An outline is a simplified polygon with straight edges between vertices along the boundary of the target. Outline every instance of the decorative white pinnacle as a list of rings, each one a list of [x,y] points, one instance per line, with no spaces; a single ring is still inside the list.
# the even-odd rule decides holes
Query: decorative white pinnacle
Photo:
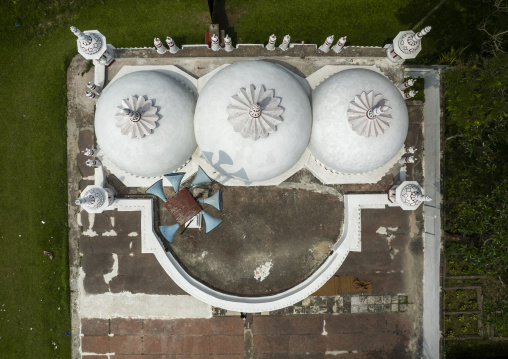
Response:
[[[324,51],[322,52],[326,53],[329,51],[330,47],[332,44],[334,40],[334,35],[330,35],[332,36],[327,37],[324,43],[324,44],[319,47],[319,50]]]
[[[403,91],[408,88],[411,87],[416,83],[417,79],[408,79],[408,80],[398,86],[399,89]]]
[[[86,166],[91,167],[98,167],[102,165],[101,161],[97,159],[88,159],[85,163]]]
[[[417,150],[417,148],[413,146],[409,146],[411,147],[405,149],[406,153],[409,153],[414,154]]]
[[[105,44],[103,44],[103,36],[96,31],[90,31],[86,34],[81,31],[73,26],[69,29],[78,37],[78,50],[82,55],[86,55],[90,56],[95,55],[99,57],[103,54],[99,52],[105,50]]]
[[[348,111],[348,120],[353,130],[360,135],[367,137],[376,137],[387,130],[392,119],[391,114],[391,108],[387,106],[389,100],[385,100],[381,94],[375,95],[374,94],[373,90],[368,93],[364,92],[360,95],[355,97],[354,101],[350,103]]]
[[[129,99],[122,100],[122,106],[117,107],[117,113],[115,116],[117,120],[116,126],[121,128],[121,134],[128,135],[132,138],[141,138],[152,133],[152,130],[156,128],[156,123],[159,119],[157,112],[157,108],[152,105],[152,100],[147,100],[142,96],[130,96]]]
[[[397,35],[396,40],[399,36],[397,43],[398,48],[401,52],[405,54],[409,54],[418,53],[421,49],[421,44],[420,39],[430,31],[432,27],[428,26],[416,34],[411,31],[404,32],[402,36]]]
[[[240,133],[243,137],[255,140],[268,137],[270,133],[277,131],[277,125],[283,121],[280,116],[284,112],[283,108],[279,106],[281,99],[274,96],[274,90],[270,90],[266,91],[263,85],[250,85],[249,89],[245,88],[239,89],[237,94],[231,97],[231,103],[227,108],[229,115],[228,120],[232,125],[235,131]]]
[[[420,194],[418,195],[417,196],[417,200],[423,202],[427,202],[432,200],[433,199],[429,196],[421,194]]]
[[[413,184],[406,184],[400,192],[400,198],[403,203],[409,206],[415,207],[419,206],[422,202],[431,200],[431,196],[424,196],[421,190],[421,187]]]
[[[75,27],[73,26],[70,27],[71,31],[81,40],[85,40],[89,41],[90,40],[90,36],[85,35],[84,33]]]
[[[269,37],[269,41],[267,45],[266,44],[266,49],[272,51],[275,49],[276,36],[273,34]]]
[[[158,53],[160,54],[164,54],[167,50],[163,45],[159,38],[154,38],[154,44]]]
[[[224,39],[225,46],[225,50],[228,52],[234,51],[233,50],[232,41],[231,39],[227,34]]]
[[[85,95],[89,98],[95,100],[93,101],[98,101],[99,97],[99,95],[87,90],[86,92],[85,90]]]
[[[213,51],[217,51],[221,48],[219,42],[219,38],[215,35],[217,34],[213,34],[211,38],[211,48]]]
[[[415,161],[416,161],[414,156],[409,156],[407,157],[402,157],[399,161],[399,163],[403,165],[406,164],[411,163],[415,163]]]
[[[107,198],[107,193],[103,190],[94,186],[88,186],[85,190],[81,198],[77,199],[75,202],[76,205],[86,206],[90,209],[97,209],[101,207],[105,202]]]
[[[279,47],[282,51],[286,51],[290,42],[290,37],[289,35],[285,35],[282,43]]]
[[[415,37],[416,38],[419,40],[425,35],[429,33],[431,30],[431,26],[428,26],[426,27],[416,34]]]
[[[95,84],[91,82],[87,82],[87,84],[86,84],[89,89],[98,93],[100,93],[102,89],[102,87]]]
[[[83,151],[83,152],[85,156],[95,156],[96,150],[92,148],[93,149],[87,148]]]
[[[171,37],[167,36],[166,38],[166,42],[169,48],[170,53],[173,54],[174,54],[181,50],[180,49],[175,43]]]
[[[335,53],[339,53],[342,51],[348,37],[344,36],[340,38],[336,44],[336,45],[333,46],[332,49]]]
[[[410,91],[406,93],[405,92],[403,96],[405,100],[407,100],[413,98],[418,92],[419,91],[411,90]]]

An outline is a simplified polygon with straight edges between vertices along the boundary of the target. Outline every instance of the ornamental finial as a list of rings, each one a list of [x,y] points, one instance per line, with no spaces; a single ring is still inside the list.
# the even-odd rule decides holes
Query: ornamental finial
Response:
[[[73,26],[70,27],[71,31],[81,40],[85,40],[87,37],[84,33],[75,27]]]
[[[330,47],[332,44],[334,40],[334,35],[330,35],[332,36],[328,36],[325,41],[324,44],[319,47],[319,50],[324,51],[322,52],[326,53],[329,51]]]
[[[276,37],[273,33],[269,38],[269,41],[267,45],[266,44],[266,49],[270,51],[274,50],[275,48]]]
[[[425,35],[429,33],[431,30],[431,26],[427,26],[415,35],[415,38],[419,40]]]
[[[348,113],[348,120],[353,130],[364,137],[376,137],[384,133],[389,127],[392,119],[391,114],[391,109],[388,105],[388,100],[384,99],[381,94],[375,95],[373,91],[368,92],[370,93],[363,92],[359,95],[350,103]]]
[[[282,51],[286,51],[288,48],[290,41],[290,37],[289,35],[285,35],[283,39],[283,41],[279,47]]]
[[[279,106],[281,99],[274,96],[274,90],[265,90],[264,86],[260,85],[250,85],[250,88],[241,88],[236,95],[232,96],[230,105],[227,108],[229,115],[228,120],[232,125],[235,131],[240,133],[243,137],[255,140],[268,137],[270,133],[277,132],[277,125],[283,121],[280,116],[284,112],[283,108]]]
[[[156,127],[156,123],[159,119],[157,112],[157,108],[153,106],[151,100],[147,100],[142,96],[139,97],[135,96],[130,96],[130,98],[122,100],[122,106],[117,107],[117,113],[115,116],[117,120],[116,126],[121,128],[121,134],[128,135],[132,138],[141,138],[150,135]]]
[[[224,39],[225,46],[225,50],[228,52],[230,52],[233,50],[232,41],[232,40],[227,34]]]
[[[348,37],[344,36],[340,38],[336,44],[336,45],[333,46],[332,49],[335,53],[339,53],[342,51],[345,44],[347,40],[347,38]]]

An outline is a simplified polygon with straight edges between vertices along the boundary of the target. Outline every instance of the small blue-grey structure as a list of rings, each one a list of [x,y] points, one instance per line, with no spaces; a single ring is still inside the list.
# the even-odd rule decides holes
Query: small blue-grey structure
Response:
[[[197,173],[194,179],[190,185],[187,187],[190,188],[198,184],[212,181],[207,174],[203,171],[201,167],[199,165]]]
[[[170,226],[159,226],[159,229],[164,238],[170,243],[174,242],[173,241],[173,238],[179,227],[178,223]]]
[[[162,182],[163,180],[161,179],[153,184],[153,185],[146,190],[146,193],[148,193],[156,196],[160,198],[165,202],[167,202],[167,200],[164,194],[163,189]]]
[[[209,197],[204,199],[199,199],[198,201],[199,203],[203,203],[211,205],[218,209],[220,211],[222,211],[222,191],[220,190],[212,196]]]
[[[208,233],[218,226],[222,221],[223,220],[218,219],[213,217],[208,214],[203,210],[201,213],[202,214],[204,219],[205,219],[206,231],[206,233]]]
[[[175,192],[178,193],[179,191],[181,181],[185,174],[184,172],[180,172],[178,173],[166,174],[164,177],[169,180],[172,185]]]

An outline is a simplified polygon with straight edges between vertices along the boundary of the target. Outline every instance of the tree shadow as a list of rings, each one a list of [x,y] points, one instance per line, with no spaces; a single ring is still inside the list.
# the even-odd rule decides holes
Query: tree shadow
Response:
[[[234,44],[237,42],[237,33],[233,30],[235,28],[230,26],[228,17],[226,9],[226,0],[209,0],[209,5],[211,12],[211,20],[213,24],[218,24],[220,30],[224,30],[226,34],[230,36]]]

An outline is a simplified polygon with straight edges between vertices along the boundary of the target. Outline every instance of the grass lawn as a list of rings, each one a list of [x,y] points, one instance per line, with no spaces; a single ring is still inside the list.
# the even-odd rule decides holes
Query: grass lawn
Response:
[[[70,358],[70,338],[64,335],[70,326],[68,273],[66,143],[66,66],[76,53],[76,38],[68,29],[73,24],[82,30],[97,29],[106,35],[108,42],[117,47],[153,46],[153,37],[173,36],[178,45],[203,42],[205,30],[210,22],[207,1],[185,1],[141,0],[105,1],[5,0],[0,3],[0,102],[2,106],[0,153],[0,251],[2,255],[0,270],[0,352],[2,359],[21,358]],[[280,40],[288,32],[294,41],[322,44],[327,35],[348,36],[348,45],[382,46],[400,31],[412,28],[439,0],[429,1],[323,0],[239,1],[226,1],[227,19],[220,19],[234,40],[246,43],[266,42],[270,34],[275,33]],[[478,36],[468,25],[477,12],[470,13],[478,1],[450,1],[426,23],[434,26],[433,33],[425,40],[422,61],[430,61],[449,49],[449,44],[459,46]],[[53,261],[42,254],[44,249],[55,253]],[[456,25],[450,31],[450,19],[453,14]]]

